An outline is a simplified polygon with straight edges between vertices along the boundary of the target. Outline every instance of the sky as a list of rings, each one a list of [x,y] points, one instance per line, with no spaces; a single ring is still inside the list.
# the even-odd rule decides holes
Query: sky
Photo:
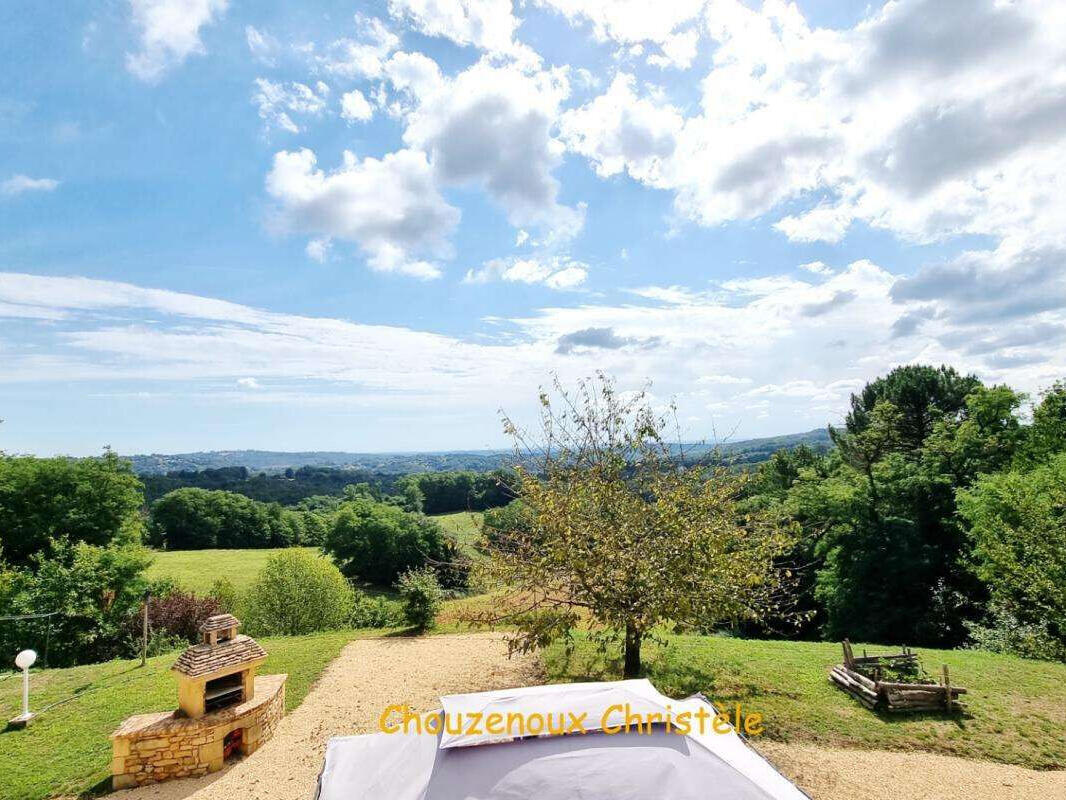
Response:
[[[735,439],[800,431],[840,422],[852,391],[901,363],[945,363],[1035,395],[1066,374],[1066,9],[1061,0],[902,0],[887,3],[757,0],[376,0],[372,2],[239,0],[5,0],[0,18],[0,451],[87,456],[110,446],[123,453],[240,449],[389,451],[493,448],[506,445],[499,412],[527,422],[537,410],[537,387],[606,372],[624,392],[646,386],[654,403],[675,403],[685,439]]]

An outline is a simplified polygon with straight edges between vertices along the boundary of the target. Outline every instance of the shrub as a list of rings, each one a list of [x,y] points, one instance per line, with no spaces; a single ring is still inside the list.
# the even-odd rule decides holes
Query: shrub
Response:
[[[288,550],[272,556],[257,577],[246,598],[245,622],[249,631],[255,635],[300,635],[318,631],[345,627],[351,618],[354,604],[354,592],[337,567],[328,559],[299,550]]]
[[[1060,661],[1066,662],[1066,643],[1051,634],[1046,623],[1023,623],[999,604],[993,603],[989,609],[989,619],[987,624],[967,623],[971,641],[970,645],[974,648],[1026,658]]]
[[[402,603],[383,597],[371,597],[362,593],[357,594],[350,622],[352,628],[383,628],[400,627],[407,623]]]
[[[220,577],[214,581],[207,595],[217,602],[221,613],[228,613],[243,618],[240,593],[229,579],[225,577]]]
[[[218,601],[212,597],[202,597],[179,589],[160,596],[152,596],[148,606],[148,618],[151,637],[164,636],[190,643],[199,640],[199,627],[208,617],[222,612]],[[130,631],[134,640],[140,641],[141,633],[141,613],[139,609],[130,621]]]
[[[397,587],[401,597],[405,619],[408,625],[420,631],[432,626],[443,602],[443,593],[435,574],[430,568],[407,571],[400,579]]]

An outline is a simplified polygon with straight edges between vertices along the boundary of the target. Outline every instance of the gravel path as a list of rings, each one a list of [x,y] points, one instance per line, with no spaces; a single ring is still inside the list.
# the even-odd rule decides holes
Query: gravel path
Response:
[[[253,755],[224,771],[198,779],[171,782],[112,794],[112,800],[309,800],[322,763],[325,745],[329,736],[373,732],[379,713],[390,703],[406,703],[423,712],[438,706],[439,695],[528,685],[539,680],[532,658],[507,659],[504,640],[498,633],[409,638],[360,639],[348,645],[323,674],[301,705],[281,722],[274,738]],[[845,797],[851,800],[871,800],[902,796],[910,800],[1021,800],[1025,798],[1066,798],[1066,772],[1037,772],[1017,767],[929,754],[830,749],[804,745],[759,742],[759,750],[816,800]]]

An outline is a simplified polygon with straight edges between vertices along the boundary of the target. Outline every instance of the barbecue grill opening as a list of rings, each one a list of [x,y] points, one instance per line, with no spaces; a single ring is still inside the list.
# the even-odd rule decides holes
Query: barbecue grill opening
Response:
[[[233,705],[238,704],[243,701],[243,673],[238,672],[223,676],[206,682],[204,690],[204,712],[209,712]]]

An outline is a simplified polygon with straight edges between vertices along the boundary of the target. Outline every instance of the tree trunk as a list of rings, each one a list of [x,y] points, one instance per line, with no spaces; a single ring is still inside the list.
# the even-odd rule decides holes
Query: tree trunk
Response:
[[[624,668],[623,677],[628,679],[639,677],[641,670],[641,661],[640,652],[642,637],[642,632],[637,630],[631,623],[626,627],[625,639],[624,662]]]

